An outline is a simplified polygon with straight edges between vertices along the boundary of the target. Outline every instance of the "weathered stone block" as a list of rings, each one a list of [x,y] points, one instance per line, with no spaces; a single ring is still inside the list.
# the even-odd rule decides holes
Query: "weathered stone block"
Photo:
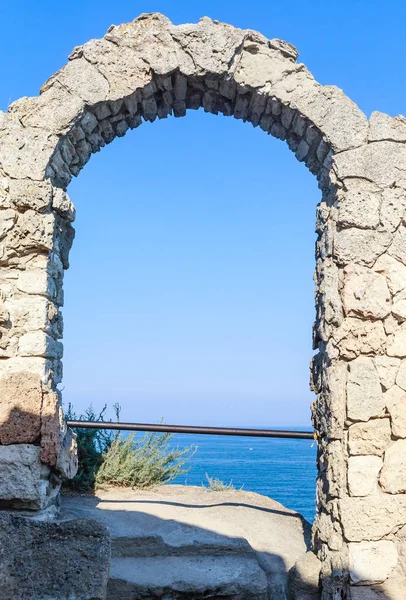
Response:
[[[0,444],[13,444],[26,443],[38,441],[40,435],[41,421],[42,395],[42,384],[39,376],[28,372],[21,372],[3,376],[0,380]]]
[[[353,456],[348,459],[348,488],[351,496],[367,496],[376,493],[378,490],[378,475],[382,465],[382,459],[377,456]]]
[[[356,423],[349,428],[348,448],[351,455],[373,455],[382,456],[385,450],[389,446],[391,439],[391,430],[389,418],[383,418],[381,419],[373,419],[365,423]]]
[[[366,540],[379,540],[392,533],[396,532],[398,528],[406,522],[406,495],[377,494],[372,496],[362,497],[350,497],[339,499],[339,504],[344,536],[350,542],[360,542]]]
[[[353,543],[349,544],[349,564],[351,581],[357,584],[376,583],[381,583],[387,579],[397,564],[398,558],[398,553],[395,545],[392,541],[386,540],[385,541]]]
[[[401,361],[397,358],[396,358],[384,355],[375,357],[374,361],[377,369],[381,384],[385,389],[389,389],[390,387],[394,385]]]
[[[391,298],[385,277],[369,269],[356,265],[350,265],[344,269],[343,307],[346,315],[352,315],[375,319],[383,318],[388,315],[391,309]]]
[[[394,494],[406,493],[406,439],[401,439],[393,443],[385,452],[383,468],[380,474],[379,482],[384,492]]]
[[[0,599],[5,600],[105,600],[109,573],[110,553],[110,537],[106,529],[97,522],[86,519],[81,519],[60,523],[41,523],[26,518],[1,514],[0,519],[0,589],[3,593]]]
[[[0,446],[0,506],[38,510],[45,507],[54,493],[49,482],[49,468],[40,462],[40,447],[30,444],[19,444],[15,445]]]
[[[385,403],[380,384],[378,373],[373,360],[368,357],[360,357],[349,363],[349,372],[347,386],[347,415],[349,419],[356,421],[368,421],[370,418],[383,416],[385,409]]]
[[[393,334],[389,336],[388,340],[387,349],[387,354],[390,356],[403,358],[406,357],[406,323],[401,324]]]
[[[406,438],[406,395],[405,391],[396,385],[395,385],[385,392],[384,396],[385,404],[390,415],[391,421],[392,432],[395,437]]]

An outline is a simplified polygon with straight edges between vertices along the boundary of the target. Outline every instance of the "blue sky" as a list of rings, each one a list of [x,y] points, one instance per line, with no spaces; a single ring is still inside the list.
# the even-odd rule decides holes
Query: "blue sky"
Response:
[[[308,376],[313,318],[314,216],[319,193],[315,180],[282,143],[239,121],[198,112],[191,112],[184,118],[146,124],[96,154],[68,190],[77,208],[76,237],[65,287],[65,321],[64,398],[80,410],[92,401],[96,407],[120,401],[124,420],[172,422],[221,425],[304,426],[310,424]],[[204,15],[289,41],[298,47],[301,59],[321,83],[339,85],[368,115],[375,109],[394,115],[405,111],[406,90],[404,36],[406,4],[397,1],[283,2],[145,1],[55,3],[45,0],[39,2],[17,1],[1,6],[2,34],[0,38],[0,109],[5,110],[10,102],[22,96],[36,95],[42,83],[64,64],[73,47],[104,34],[109,25],[129,21],[142,12],[162,11],[175,23],[194,22]]]

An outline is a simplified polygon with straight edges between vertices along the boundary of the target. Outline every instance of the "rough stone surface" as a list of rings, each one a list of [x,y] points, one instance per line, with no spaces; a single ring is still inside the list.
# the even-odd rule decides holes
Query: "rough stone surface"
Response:
[[[392,494],[406,493],[406,440],[402,439],[395,442],[386,450],[385,454],[383,467],[380,476],[379,481],[383,491]]]
[[[49,480],[49,468],[40,462],[40,450],[38,446],[27,444],[0,446],[0,506],[38,510],[44,508],[50,499],[55,498],[55,491]]]
[[[28,372],[14,373],[0,378],[0,444],[11,444],[37,442],[40,436],[41,422],[42,394],[42,385],[39,376]]]
[[[393,439],[406,438],[404,402],[392,388],[404,389],[403,367],[398,362],[406,357],[406,165],[405,118],[375,113],[369,119],[338,87],[320,85],[302,63],[296,63],[297,51],[291,44],[204,18],[199,23],[175,26],[163,14],[143,14],[131,23],[111,27],[104,37],[74,49],[65,65],[42,86],[39,97],[18,99],[0,119],[0,378],[15,373],[30,373],[38,377],[44,389],[39,439],[41,458],[51,479],[74,472],[74,464],[58,456],[70,446],[61,415],[57,385],[61,382],[63,274],[69,265],[69,253],[74,237],[73,222],[76,211],[65,191],[73,176],[77,176],[94,152],[148,120],[185,116],[192,109],[239,118],[286,142],[295,155],[316,176],[321,193],[316,220],[315,318],[311,385],[317,396],[313,406],[313,422],[319,436],[317,516],[314,531],[314,548],[322,562],[321,578],[324,600],[344,597],[348,586],[348,541],[370,541],[368,529],[363,523],[371,500],[378,516],[389,501],[402,505],[404,495],[383,493],[357,498],[348,495],[349,455],[383,455]],[[346,502],[360,502],[360,539],[352,540],[344,534],[350,518],[342,509]],[[38,407],[24,427],[11,419],[9,431],[18,436],[38,435]],[[7,391],[9,405],[23,406],[15,391]],[[402,519],[391,532],[397,544],[397,529],[406,522],[401,506],[397,512]],[[390,509],[373,535],[387,530]],[[365,428],[355,426],[373,420],[385,423]],[[30,406],[35,406],[35,393],[30,391]],[[378,436],[374,441],[369,435],[373,429]],[[388,413],[391,429],[388,441]]]
[[[367,421],[373,417],[379,417],[384,415],[385,407],[385,403],[381,388],[377,369],[372,359],[368,357],[360,357],[350,363],[347,387],[347,414],[348,418],[354,421]]]
[[[387,417],[382,419],[374,419],[364,423],[356,423],[349,428],[348,448],[350,455],[373,455],[382,456],[385,450],[389,445],[391,441],[391,430],[390,421]]]
[[[354,456],[349,458],[348,463],[348,488],[351,496],[367,496],[378,491],[378,475],[382,465],[382,461],[380,457],[376,456]]]
[[[349,556],[350,574],[352,582],[357,584],[374,583],[382,583],[388,578],[397,564],[398,558],[398,553],[395,545],[392,541],[384,540],[383,541],[354,543],[349,544]]]
[[[320,596],[320,576],[321,564],[313,552],[308,552],[297,560],[295,564],[289,571],[288,589],[287,600],[319,600]]]
[[[59,524],[37,522],[30,519],[6,514],[0,514],[0,587],[2,600],[105,600],[110,558],[110,542],[108,533],[100,524],[84,519]]]
[[[83,517],[94,519],[109,528],[112,539],[112,565],[108,600],[130,597],[163,598],[207,598],[267,599],[284,600],[286,596],[289,571],[307,551],[310,543],[310,526],[301,516],[270,499],[251,492],[236,491],[216,492],[200,487],[170,485],[147,491],[115,489],[97,492],[96,497],[62,496],[62,515],[64,519]],[[312,568],[308,570],[303,565],[296,570],[295,589],[311,589],[315,578],[317,587],[319,562],[314,556],[304,562]],[[298,595],[296,600],[305,600],[305,596]]]

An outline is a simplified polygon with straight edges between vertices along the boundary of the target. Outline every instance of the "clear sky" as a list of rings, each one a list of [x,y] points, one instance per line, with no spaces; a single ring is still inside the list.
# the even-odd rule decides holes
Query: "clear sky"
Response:
[[[237,120],[190,111],[186,117],[146,124],[96,154],[68,190],[77,208],[76,237],[65,287],[65,319],[64,402],[72,401],[79,412],[92,401],[96,408],[119,401],[123,420],[201,424],[283,426],[310,425],[308,374],[313,316],[314,216],[319,197],[316,181],[282,143]],[[204,15],[245,28],[258,29],[267,36],[283,38],[299,47],[300,57],[321,83],[338,85],[367,113],[377,109],[393,115],[405,112],[406,85],[404,35],[406,4],[400,1],[347,0],[302,2],[192,0],[193,2],[107,0],[66,2],[16,0],[0,5],[0,110],[19,97],[36,95],[42,83],[63,65],[73,47],[103,35],[110,25],[130,21],[143,12],[160,11],[175,23],[194,22]]]

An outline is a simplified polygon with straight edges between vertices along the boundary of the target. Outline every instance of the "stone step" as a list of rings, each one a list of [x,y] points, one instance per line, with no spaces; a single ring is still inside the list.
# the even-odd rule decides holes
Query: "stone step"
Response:
[[[207,556],[165,556],[134,558],[112,558],[107,600],[204,600],[215,598],[226,600],[268,600],[268,589],[267,577],[254,556],[241,556],[235,555]]]

